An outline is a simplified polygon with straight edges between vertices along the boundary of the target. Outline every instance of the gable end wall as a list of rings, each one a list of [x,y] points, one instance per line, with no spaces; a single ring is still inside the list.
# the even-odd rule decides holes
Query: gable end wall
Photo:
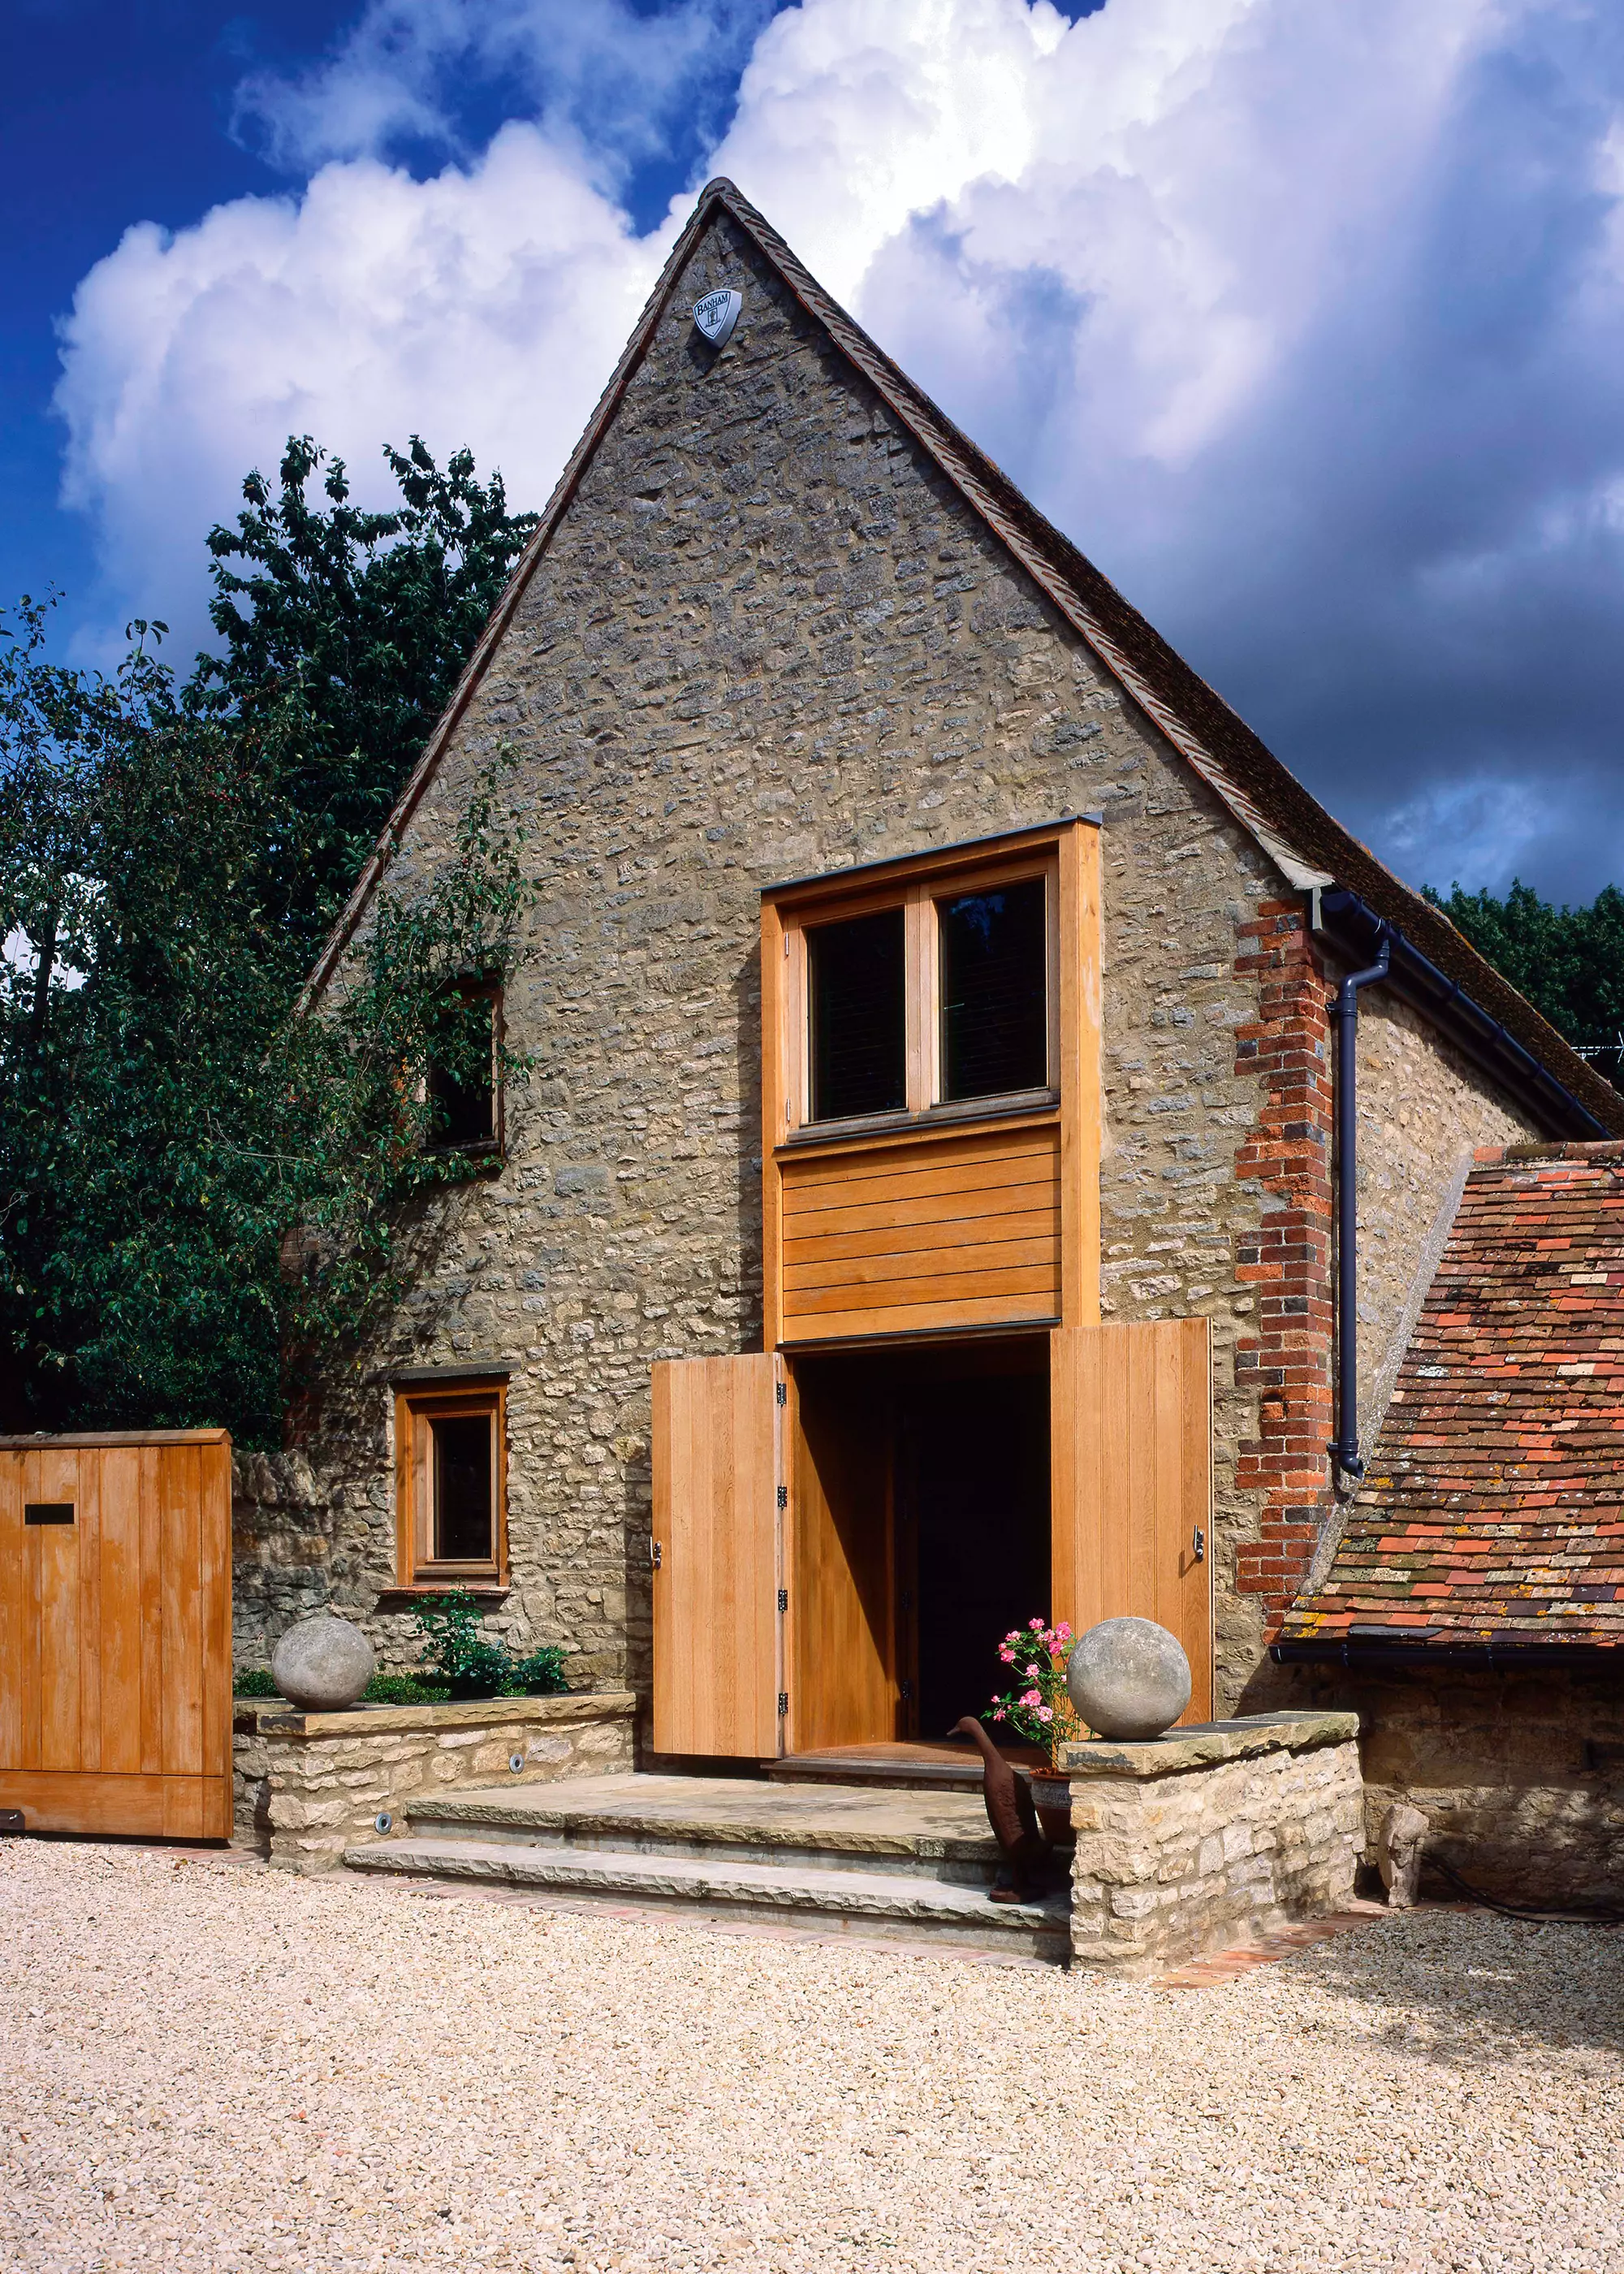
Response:
[[[508,1035],[537,1069],[509,1097],[504,1172],[429,1205],[416,1228],[413,1294],[369,1347],[321,1383],[294,1452],[239,1467],[237,1649],[253,1663],[296,1614],[330,1599],[369,1627],[387,1664],[413,1656],[409,1619],[377,1603],[394,1581],[388,1376],[395,1366],[487,1359],[509,1366],[511,1594],[492,1625],[575,1646],[571,1678],[648,1683],[649,1381],[654,1359],[757,1348],[761,1333],[758,892],[764,883],[1095,810],[1103,814],[1105,1034],[1101,1291],[1107,1317],[1210,1314],[1215,1347],[1214,1555],[1221,1694],[1232,1702],[1259,1658],[1266,1613],[1312,1540],[1324,1490],[1328,1176],[1323,983],[1298,896],[1113,682],[723,214],[710,224],[407,832],[392,888],[408,893],[434,869],[481,765],[507,745],[538,899],[529,958],[508,990]],[[739,331],[719,358],[696,341],[687,311],[702,291],[726,283],[746,295]]]

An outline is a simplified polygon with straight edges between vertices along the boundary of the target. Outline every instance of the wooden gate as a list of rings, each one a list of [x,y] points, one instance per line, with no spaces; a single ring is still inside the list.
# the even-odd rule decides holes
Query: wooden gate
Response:
[[[230,1441],[224,1430],[0,1439],[0,1810],[20,1811],[25,1829],[228,1839],[232,1827]]]
[[[1054,1615],[1081,1633],[1100,1620],[1124,1615],[1149,1617],[1177,1635],[1190,1660],[1193,1687],[1185,1721],[1205,1721],[1211,1715],[1213,1687],[1210,1486],[1211,1373],[1209,1322],[1200,1316],[1152,1322],[1113,1322],[1058,1329],[1051,1339],[1051,1397]]]

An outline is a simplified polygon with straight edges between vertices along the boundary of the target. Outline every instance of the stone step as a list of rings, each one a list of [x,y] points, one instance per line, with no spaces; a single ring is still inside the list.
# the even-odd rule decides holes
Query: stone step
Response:
[[[808,1871],[880,1873],[985,1890],[993,1884],[1000,1856],[979,1796],[831,1787],[788,1788],[755,1780],[651,1774],[624,1775],[415,1796],[409,1805],[412,1835],[585,1853],[712,1860]]]
[[[786,1784],[815,1783],[873,1787],[896,1790],[981,1792],[984,1778],[981,1756],[967,1741],[937,1743],[900,1742],[824,1749],[784,1757],[763,1765],[769,1781]],[[1005,1748],[1008,1758],[1018,1766],[1038,1767],[1043,1758],[1034,1748]]]
[[[1026,1905],[998,1905],[989,1901],[985,1890],[906,1873],[754,1863],[720,1853],[689,1855],[590,1850],[515,1840],[412,1836],[351,1847],[344,1860],[352,1870],[540,1890],[574,1899],[645,1905],[688,1913],[721,1911],[761,1924],[893,1939],[910,1939],[1061,1962],[1070,1955],[1070,1899],[1064,1888]]]

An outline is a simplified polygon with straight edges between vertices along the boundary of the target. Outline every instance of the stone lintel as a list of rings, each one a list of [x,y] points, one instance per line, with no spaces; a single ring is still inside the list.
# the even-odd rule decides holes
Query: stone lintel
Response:
[[[1360,1721],[1356,1713],[1286,1711],[1175,1728],[1160,1738],[1123,1743],[1095,1739],[1060,1747],[1056,1772],[1074,1783],[1104,1778],[1124,1778],[1147,1781],[1274,1752],[1304,1752],[1357,1738]]]
[[[322,1738],[368,1738],[396,1732],[447,1733],[518,1721],[554,1726],[632,1718],[637,1701],[630,1690],[545,1697],[515,1695],[482,1699],[409,1705],[365,1705],[339,1712],[305,1713],[268,1702],[252,1713],[256,1733],[268,1739]],[[237,1730],[244,1729],[244,1700],[235,1707]]]

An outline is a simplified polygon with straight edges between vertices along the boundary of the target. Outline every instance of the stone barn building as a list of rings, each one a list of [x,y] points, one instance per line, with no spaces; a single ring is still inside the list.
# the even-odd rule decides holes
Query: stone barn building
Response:
[[[1178,1631],[1193,1663],[1197,1718],[1333,1692],[1352,1669],[1281,1637],[1304,1580],[1332,1568],[1374,1442],[1477,1151],[1624,1134],[1624,1103],[1428,905],[1350,837],[1103,577],[830,298],[762,216],[725,180],[700,201],[312,983],[317,1009],[387,891],[409,896],[435,873],[482,772],[505,747],[535,906],[495,1011],[533,1074],[505,1097],[462,1099],[483,1171],[433,1203],[410,1299],[325,1382],[286,1454],[241,1465],[237,1516],[238,1654],[257,1661],[291,1617],[330,1600],[402,1665],[423,1593],[466,1584],[514,1643],[564,1642],[575,1681],[635,1690],[643,1759],[744,1761],[938,1735],[993,1688],[996,1638],[1013,1620],[1143,1611]],[[1356,1077],[1337,1071],[1338,985],[1357,974]]]

